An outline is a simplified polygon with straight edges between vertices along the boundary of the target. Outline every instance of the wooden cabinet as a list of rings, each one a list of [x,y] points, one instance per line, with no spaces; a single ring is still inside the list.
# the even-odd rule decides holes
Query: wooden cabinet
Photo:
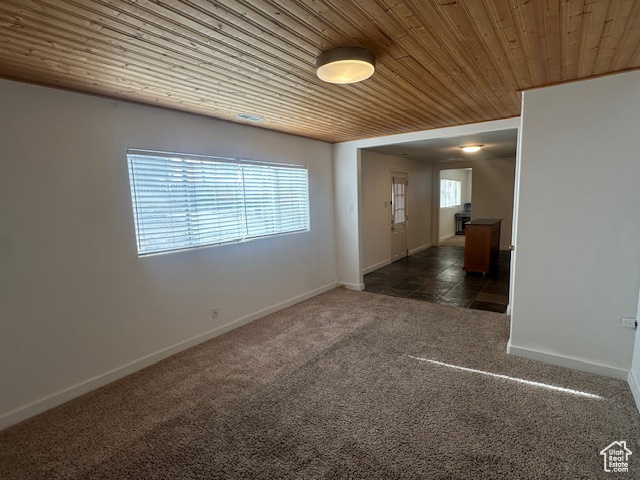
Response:
[[[464,270],[468,272],[476,272],[485,274],[497,271],[498,267],[501,219],[476,219],[466,224],[464,259]]]

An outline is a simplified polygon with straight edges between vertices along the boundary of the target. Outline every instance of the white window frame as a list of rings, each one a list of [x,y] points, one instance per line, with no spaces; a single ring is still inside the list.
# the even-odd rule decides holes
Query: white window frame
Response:
[[[267,237],[310,231],[308,168],[302,165],[263,162],[245,159],[127,149],[127,156],[136,239],[139,257],[254,240]]]
[[[405,226],[408,220],[407,209],[407,184],[408,186],[407,174],[392,174],[392,224],[394,228]]]
[[[440,208],[451,208],[461,206],[462,202],[461,191],[462,183],[460,180],[446,179],[440,179]]]

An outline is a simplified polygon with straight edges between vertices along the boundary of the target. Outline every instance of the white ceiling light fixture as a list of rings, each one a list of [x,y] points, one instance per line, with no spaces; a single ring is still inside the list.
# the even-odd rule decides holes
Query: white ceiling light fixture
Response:
[[[484,145],[469,145],[467,146],[461,146],[462,151],[466,153],[475,153],[482,149]]]
[[[372,76],[375,70],[375,55],[370,51],[366,49],[357,47],[340,47],[321,53],[316,60],[316,71],[318,78],[328,83],[341,84],[348,84],[362,81]]]

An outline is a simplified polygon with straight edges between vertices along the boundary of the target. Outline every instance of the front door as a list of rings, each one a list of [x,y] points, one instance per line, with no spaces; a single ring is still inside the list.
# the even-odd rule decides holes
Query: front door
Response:
[[[407,211],[407,188],[408,186],[406,174],[398,173],[392,173],[391,220],[391,262],[396,261],[407,256],[408,251],[407,242],[407,222],[408,218]]]

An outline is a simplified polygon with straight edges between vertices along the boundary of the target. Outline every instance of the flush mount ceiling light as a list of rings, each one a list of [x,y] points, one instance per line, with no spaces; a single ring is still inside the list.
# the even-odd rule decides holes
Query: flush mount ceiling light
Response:
[[[466,146],[461,146],[462,151],[466,153],[473,153],[477,152],[482,149],[484,145],[470,145]]]
[[[343,84],[348,84],[362,81],[370,77],[375,72],[375,55],[367,49],[356,47],[342,47],[323,52],[316,58],[316,71],[318,78],[328,83]]]

